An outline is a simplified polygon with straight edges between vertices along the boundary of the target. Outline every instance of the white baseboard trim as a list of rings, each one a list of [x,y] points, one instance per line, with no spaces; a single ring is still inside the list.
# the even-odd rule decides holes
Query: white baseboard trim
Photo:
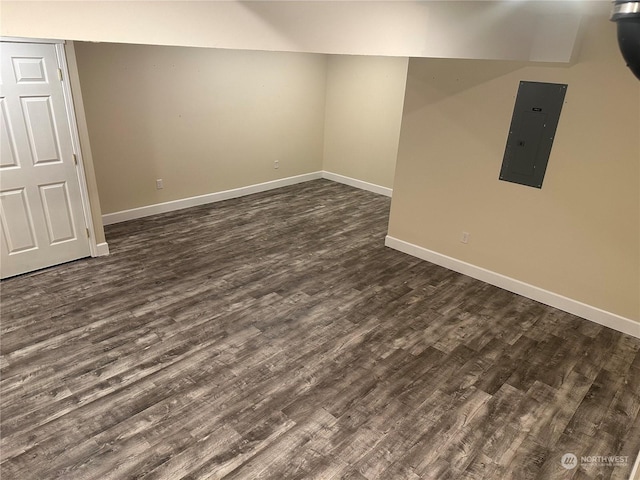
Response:
[[[131,209],[103,215],[102,220],[104,225],[108,225],[168,212],[205,204],[212,203],[253,194],[308,181],[322,178],[322,171],[310,173],[271,181],[219,192],[201,195],[167,202]]]
[[[503,275],[421,247],[387,235],[385,242],[386,246],[479,280],[575,315],[640,339],[640,323],[563,296],[523,282]]]
[[[102,256],[108,256],[109,254],[109,248],[107,243],[105,242],[101,242],[103,243],[98,243],[96,246],[96,255],[97,257]]]
[[[392,189],[360,180],[327,171],[322,171],[322,178],[326,179],[375,193],[389,197],[392,197]]]

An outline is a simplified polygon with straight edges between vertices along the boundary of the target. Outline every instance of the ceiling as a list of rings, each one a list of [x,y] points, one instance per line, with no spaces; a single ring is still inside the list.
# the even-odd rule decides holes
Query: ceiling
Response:
[[[1,36],[147,44],[318,53],[443,58],[496,59],[550,62],[570,62],[578,44],[581,20],[586,15],[607,15],[610,5],[608,1],[561,0],[557,1],[524,0],[494,1],[406,1],[398,0],[376,1],[140,1],[3,1],[0,22]]]

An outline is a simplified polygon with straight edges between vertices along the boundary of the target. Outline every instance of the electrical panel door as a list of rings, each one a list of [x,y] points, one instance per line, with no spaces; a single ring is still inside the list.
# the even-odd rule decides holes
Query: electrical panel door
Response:
[[[541,189],[550,154],[567,88],[567,84],[559,84],[521,81],[519,86],[499,179]]]

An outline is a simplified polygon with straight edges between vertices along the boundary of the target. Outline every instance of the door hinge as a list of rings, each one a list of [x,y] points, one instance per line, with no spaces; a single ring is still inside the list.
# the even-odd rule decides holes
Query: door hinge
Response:
[[[77,155],[75,153],[71,156],[73,156],[73,160],[75,165],[77,166],[78,164]]]
[[[57,73],[58,71],[58,77],[60,81],[63,81],[63,73],[61,68],[58,68]]]
[[[90,232],[88,228],[86,228],[86,232],[87,238],[90,238]]]

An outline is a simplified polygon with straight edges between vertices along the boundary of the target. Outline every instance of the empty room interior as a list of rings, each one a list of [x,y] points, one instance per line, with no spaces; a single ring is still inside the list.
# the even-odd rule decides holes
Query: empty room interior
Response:
[[[2,156],[0,166],[2,249],[0,296],[0,476],[4,479],[492,479],[640,479],[640,76],[640,1],[545,1],[2,1],[0,5]]]

